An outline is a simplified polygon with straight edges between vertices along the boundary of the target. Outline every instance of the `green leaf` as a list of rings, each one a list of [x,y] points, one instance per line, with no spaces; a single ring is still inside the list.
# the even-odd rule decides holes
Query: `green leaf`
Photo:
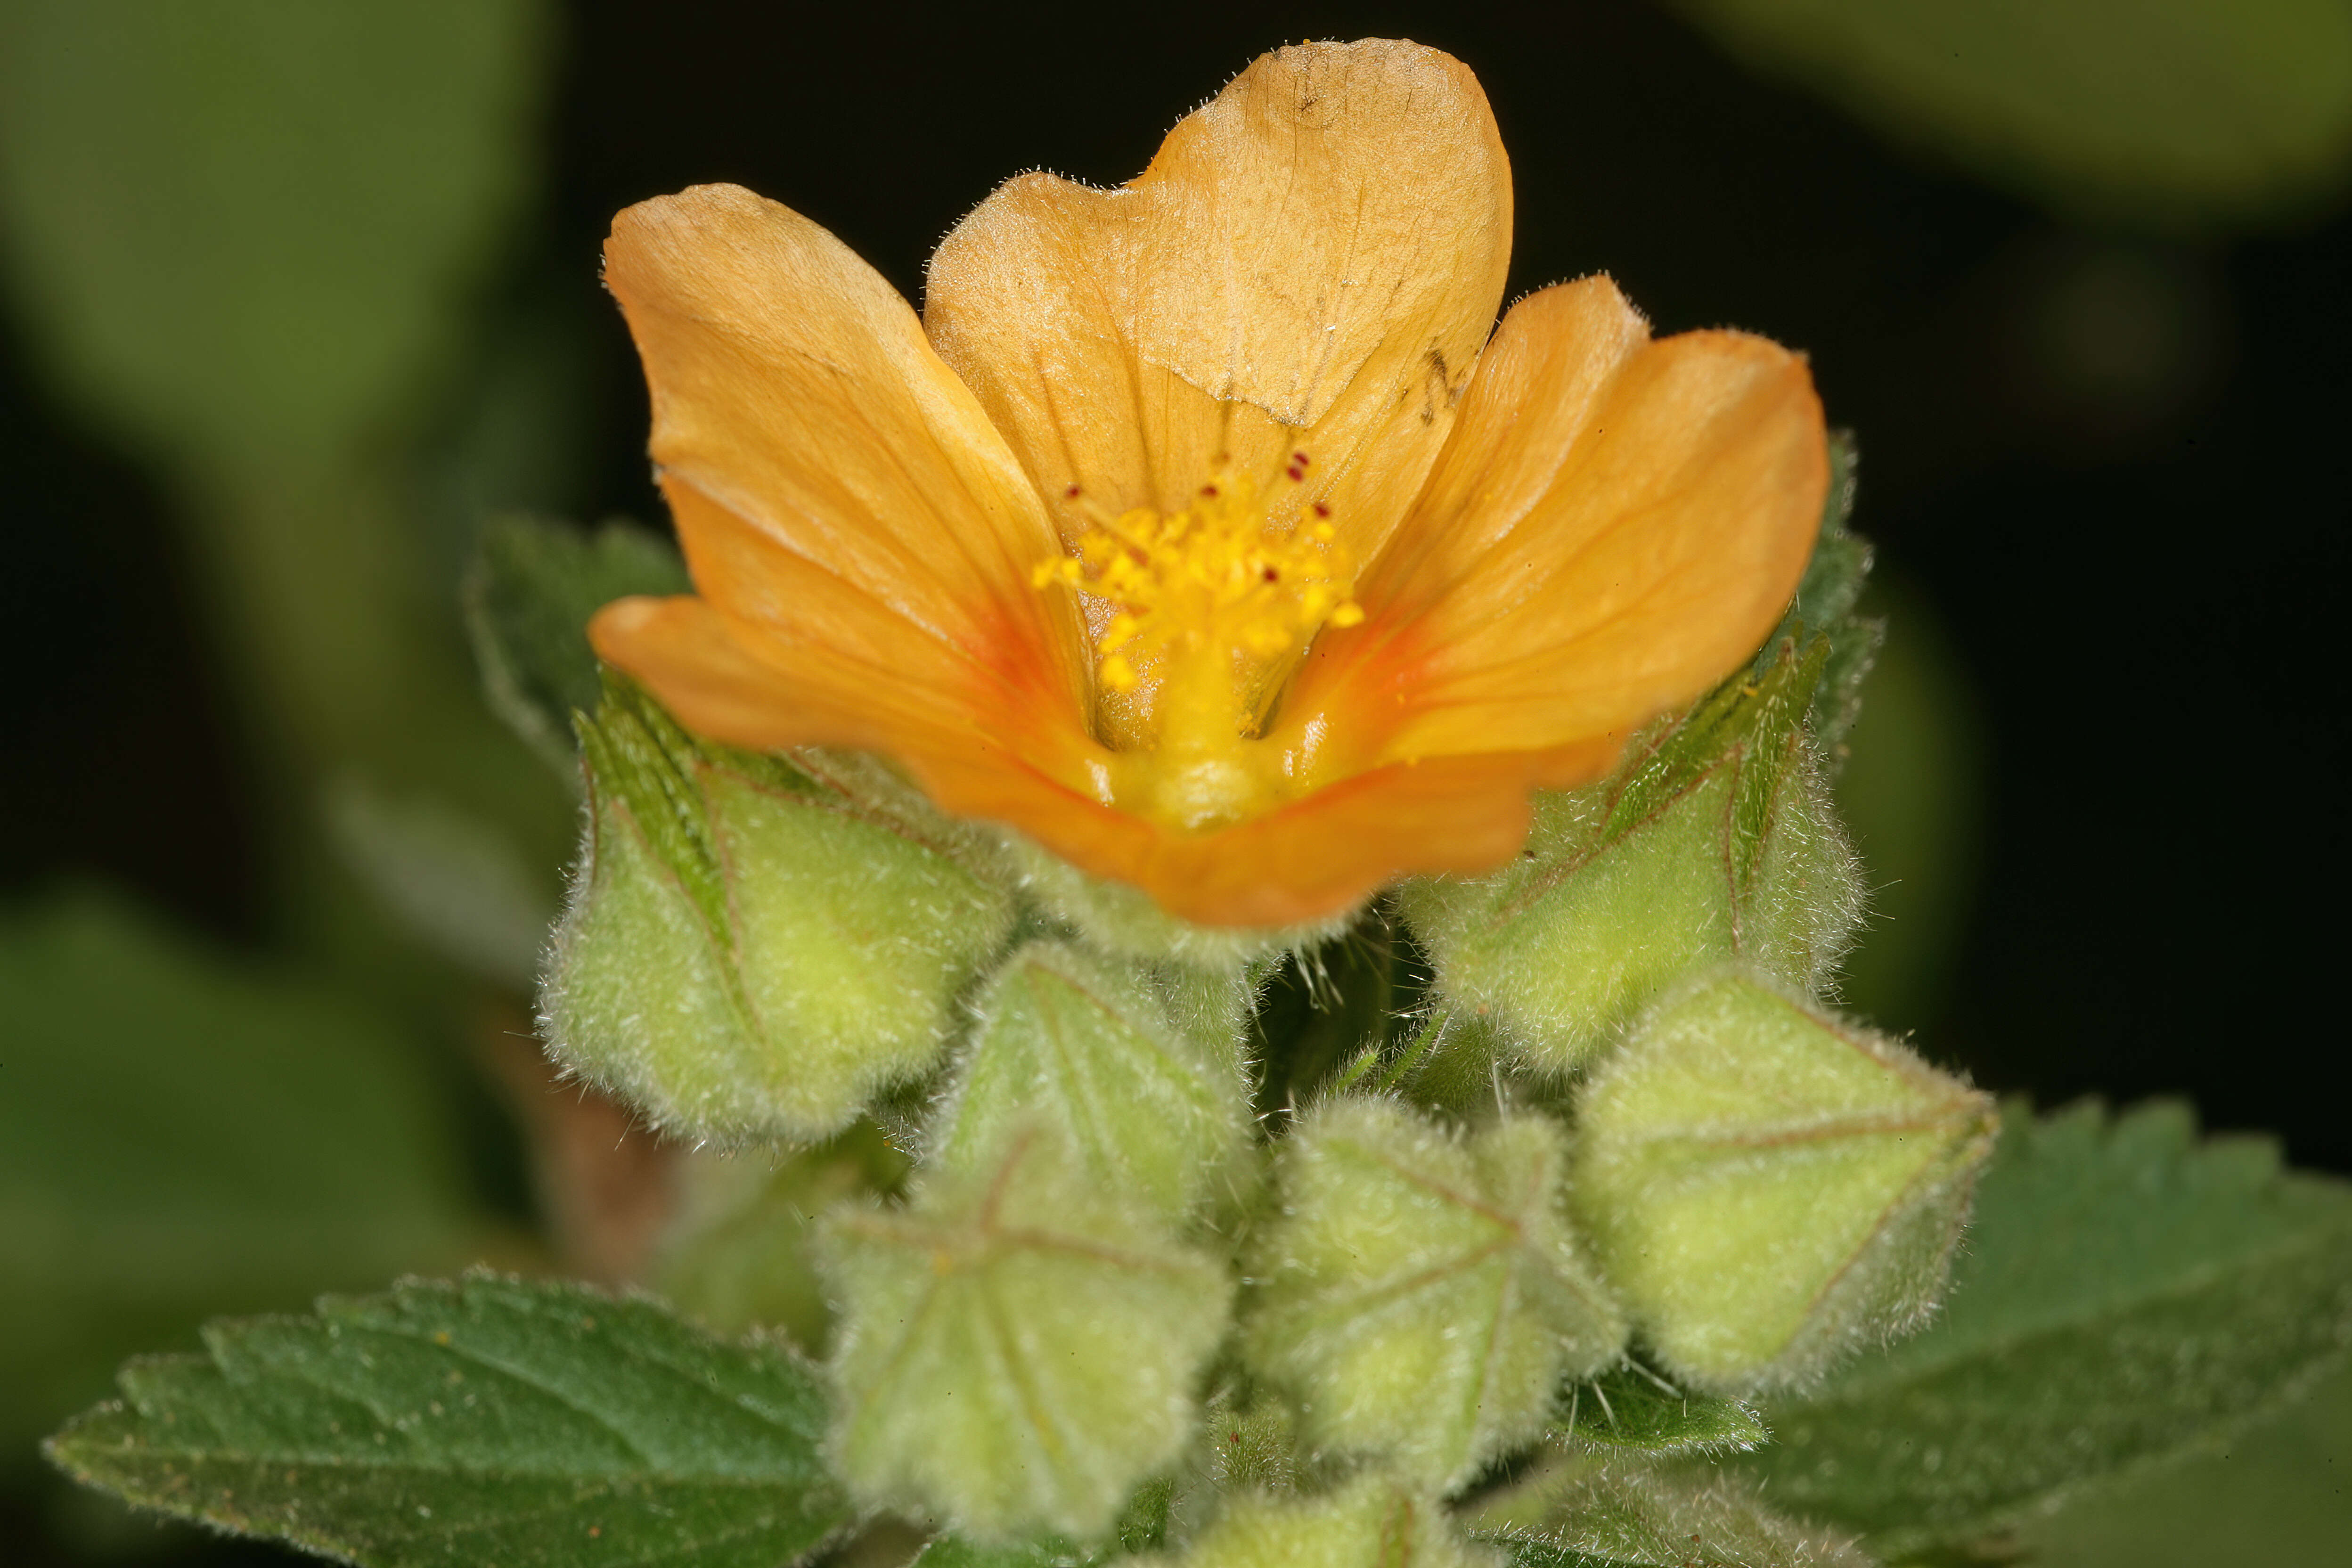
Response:
[[[2352,156],[2352,13],[2337,0],[1681,0],[1680,7],[1741,55],[1817,89],[1898,142],[1925,146],[1991,179],[2088,216],[2192,227],[2255,219],[2308,205],[2338,184]]]
[[[2340,1556],[2352,1533],[2352,1372],[2340,1371],[2310,1396],[2211,1452],[2099,1489],[2021,1525],[2017,1541],[2031,1561],[2080,1568],[2201,1568],[2241,1561],[2286,1564],[2321,1563]]]
[[[1730,694],[1768,684],[1792,646],[1806,650],[1801,705],[1813,742],[1832,778],[1845,760],[1844,741],[1860,712],[1862,684],[1874,667],[1886,630],[1884,620],[1854,613],[1875,561],[1872,543],[1847,528],[1855,500],[1858,451],[1851,431],[1836,430],[1828,437],[1831,478],[1811,556],[1786,616],[1759,650],[1745,678],[1736,677],[1698,707],[1686,723],[1738,719]],[[1793,716],[1767,719],[1765,735],[1793,726]],[[1675,741],[1688,746],[1691,738],[1677,735]]]
[[[1674,1476],[1631,1467],[1612,1466],[1570,1474],[1554,1485],[1550,1511],[1540,1526],[1486,1532],[1479,1538],[1506,1551],[1520,1568],[1870,1568],[1869,1557],[1848,1542],[1810,1528],[1768,1509],[1750,1489],[1729,1479]]]
[[[1852,1366],[1807,1400],[1767,1409],[1780,1443],[1741,1461],[1783,1505],[1864,1531],[1893,1555],[1969,1539],[2022,1517],[2086,1478],[2177,1454],[2273,1409],[2314,1380],[2352,1338],[2352,1190],[2341,1182],[2284,1172],[2269,1141],[2236,1137],[2199,1143],[2188,1109],[2162,1101],[2116,1118],[2087,1103],[2037,1122],[2017,1109],[1980,1184],[1974,1223],[1942,1321],[1926,1333]]]
[[[560,859],[561,802],[483,713],[441,614],[447,584],[415,510],[410,445],[465,363],[477,290],[531,201],[553,57],[550,0],[363,0],[314,6],[226,0],[192,7],[170,0],[15,0],[0,12],[0,282],[45,368],[132,450],[160,461],[233,679],[278,792],[290,796],[346,770],[504,824],[539,865]],[[315,878],[322,861],[305,814],[279,811],[262,819],[297,877]]]
[[[528,196],[551,8],[539,0],[445,0],[289,7],[259,0],[217,0],[200,8],[152,0],[89,6],[72,0],[23,0],[0,9],[0,201],[26,323],[88,398],[147,442],[207,461],[270,465],[289,453],[346,449],[423,389],[459,324],[459,302]]]
[[[1682,1391],[1646,1369],[1629,1365],[1570,1387],[1556,1409],[1557,1430],[1595,1448],[1664,1454],[1711,1455],[1754,1449],[1769,1440],[1769,1432],[1755,1410],[1742,1402]]]
[[[80,891],[0,920],[0,1443],[19,1450],[73,1409],[100,1396],[122,1356],[176,1338],[209,1314],[298,1307],[321,1287],[360,1287],[409,1268],[457,1267],[484,1236],[467,1201],[452,1131],[417,1047],[345,998],[285,973],[215,954],[104,896]]]
[[[349,774],[326,791],[326,826],[347,864],[409,933],[454,963],[527,994],[538,975],[549,930],[559,912],[554,878],[530,866],[520,847],[492,823],[429,795],[396,797]]]
[[[1842,429],[1828,433],[1831,478],[1818,529],[1816,544],[1792,604],[1792,615],[1805,626],[1824,631],[1845,620],[1853,610],[1872,568],[1875,553],[1868,542],[1848,531],[1856,496],[1858,448],[1852,431]]]
[[[1860,713],[1862,684],[1874,668],[1886,631],[1885,620],[1854,613],[1875,561],[1872,544],[1847,528],[1856,496],[1858,450],[1850,430],[1830,433],[1831,481],[1813,551],[1787,617],[1758,656],[1753,674],[1763,677],[1783,639],[1805,646],[1821,637],[1828,643],[1809,698],[1808,715],[1812,737],[1832,778],[1843,764],[1846,738]]]
[[[772,1568],[806,1555],[853,1517],[816,1456],[826,1412],[815,1372],[789,1350],[758,1342],[730,1344],[692,1329],[647,1299],[615,1299],[583,1287],[474,1274],[457,1283],[408,1281],[383,1297],[320,1300],[315,1316],[215,1322],[205,1332],[209,1354],[135,1361],[121,1374],[124,1402],[100,1406],[48,1442],[49,1457],[78,1478],[152,1509],[373,1565],[562,1564],[567,1568]]]
[[[603,605],[629,595],[667,595],[690,592],[691,584],[678,552],[668,541],[621,520],[609,521],[593,533],[553,521],[509,514],[487,522],[463,592],[467,622],[488,701],[498,714],[568,779],[579,776],[573,737],[573,714],[594,714],[603,693],[596,659],[586,636],[587,620]]]

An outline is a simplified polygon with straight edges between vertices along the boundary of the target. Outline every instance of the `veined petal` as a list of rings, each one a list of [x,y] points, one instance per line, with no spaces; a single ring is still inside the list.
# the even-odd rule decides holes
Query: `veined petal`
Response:
[[[940,352],[979,396],[1045,494],[1076,484],[1109,507],[1179,510],[1224,452],[1238,469],[1271,479],[1293,449],[1311,454],[1307,489],[1327,502],[1356,558],[1370,559],[1394,526],[1451,429],[1459,390],[1495,319],[1509,254],[1511,196],[1507,163],[1483,92],[1460,61],[1409,42],[1290,47],[1259,58],[1210,103],[1177,124],[1145,173],[1120,189],[1101,192],[1042,174],[1009,181],[949,235],[930,264],[925,322]]]
[[[1487,752],[1503,743],[1544,751],[1629,733],[1657,714],[1696,696],[1760,642],[1785,609],[1810,554],[1829,479],[1823,416],[1801,356],[1747,333],[1701,331],[1657,342],[1607,279],[1591,279],[1538,292],[1513,309],[1481,361],[1450,442],[1391,550],[1358,585],[1366,622],[1324,639],[1288,698],[1295,715],[1328,715],[1336,754],[1362,765]]]
[[[1060,792],[1065,787],[1037,770],[1049,768],[1057,779],[1084,780],[1096,749],[1080,730],[1056,723],[1028,721],[1019,707],[984,708],[954,686],[912,679],[882,650],[858,648],[847,638],[813,645],[778,635],[773,628],[730,616],[703,598],[629,598],[606,605],[591,621],[590,637],[601,658],[642,679],[690,730],[720,742],[757,751],[815,744],[857,748],[897,757],[927,780],[934,773],[961,781],[956,801],[934,793],[940,805],[964,815],[1014,821],[973,780],[1014,773]],[[1011,798],[1031,799],[1034,788]]]
[[[605,281],[623,307],[645,363],[655,413],[651,447],[699,593],[738,624],[761,628],[780,645],[894,655],[906,680],[929,681],[979,705],[1001,704],[1007,678],[1030,699],[1056,702],[1081,726],[1084,700],[1073,616],[1030,588],[1029,570],[1055,539],[1034,491],[975,399],[931,350],[911,310],[881,278],[824,229],[779,205],[720,184],[639,204],[618,216],[606,247]]]

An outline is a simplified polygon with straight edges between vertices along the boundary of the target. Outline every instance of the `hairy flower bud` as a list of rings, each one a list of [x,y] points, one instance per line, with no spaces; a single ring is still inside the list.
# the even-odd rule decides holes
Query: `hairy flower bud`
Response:
[[[983,1539],[1049,1532],[1086,1541],[1104,1534],[1135,1485],[1175,1458],[1196,1421],[1194,1381],[1226,1327],[1231,1284],[1219,1260],[1172,1242],[1160,1219],[1106,1188],[1048,1131],[1013,1137],[988,1168],[937,1173],[905,1210],[854,1209],[829,1223],[824,1268],[842,1307],[833,1363],[837,1396],[831,1449],[835,1472],[869,1504],[942,1516],[958,1532]]]
[[[950,1102],[940,1117],[934,1157],[944,1167],[967,1168],[991,1163],[1023,1129],[1045,1123],[1053,1127],[1092,1176],[1175,1220],[1192,1207],[1243,1143],[1247,1107],[1239,1053],[1247,989],[1240,977],[1158,972],[1104,959],[1066,942],[1039,942],[1019,950],[992,981]]]
[[[1561,1198],[1565,1139],[1547,1118],[1511,1114],[1466,1142],[1395,1100],[1343,1098],[1311,1112],[1285,1143],[1280,1179],[1284,1215],[1260,1236],[1250,1271],[1259,1289],[1244,1321],[1244,1351],[1253,1367],[1297,1399],[1305,1437],[1318,1446],[1374,1455],[1409,1479],[1441,1490],[1459,1485],[1502,1451],[1538,1435],[1562,1378],[1584,1375],[1617,1355],[1625,1324],[1573,1241]]]
[[[664,1131],[729,1144],[763,1138],[811,1142],[841,1130],[879,1088],[928,1068],[953,1031],[956,998],[1010,930],[1011,895],[971,869],[965,834],[875,773],[833,758],[759,756],[701,742],[688,734],[639,689],[611,679],[597,716],[579,722],[589,786],[586,842],[543,989],[544,1025],[553,1052],[581,1076],[632,1101]]]
[[[1617,1038],[1639,1011],[1686,973],[1736,958],[1790,984],[1809,988],[1835,963],[1861,905],[1856,866],[1828,801],[1803,721],[1829,650],[1818,640],[1801,657],[1788,647],[1761,677],[1734,679],[1662,736],[1641,747],[1610,782],[1539,798],[1527,848],[1517,862],[1485,879],[1412,880],[1400,895],[1406,917],[1436,962],[1438,992],[1454,1005],[1490,1016],[1511,1043],[1539,1068],[1574,1068]]]
[[[1706,1389],[1735,1393],[1812,1376],[1847,1348],[1912,1327],[1934,1306],[1998,1121],[1992,1101],[1886,1038],[1825,1016],[1751,975],[1725,971],[1664,1001],[1625,1049],[1602,1068],[1580,1097],[1570,1201],[1609,1279],[1634,1316],[1637,1331],[1675,1374]]]
[[[1383,1474],[1364,1475],[1331,1493],[1307,1499],[1280,1498],[1244,1491],[1234,1495],[1219,1516],[1181,1556],[1141,1559],[1150,1568],[1501,1568],[1501,1557],[1460,1537],[1438,1499]]]

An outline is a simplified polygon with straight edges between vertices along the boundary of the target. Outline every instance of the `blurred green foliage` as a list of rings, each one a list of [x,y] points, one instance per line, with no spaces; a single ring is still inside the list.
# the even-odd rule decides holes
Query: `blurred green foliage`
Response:
[[[527,982],[530,928],[572,825],[565,793],[488,721],[460,652],[451,563],[470,542],[434,538],[433,484],[461,504],[523,500],[477,476],[419,475],[428,437],[458,467],[545,474],[568,434],[561,395],[571,322],[517,319],[484,333],[478,299],[533,211],[555,37],[552,1],[14,0],[0,8],[0,287],[32,349],[93,423],[154,463],[171,485],[264,767],[280,859],[300,862],[282,931],[306,948],[321,902],[313,804],[331,787],[344,850],[399,912],[510,991]],[[30,1462],[30,1438],[102,1391],[121,1356],[182,1342],[201,1317],[274,1309],[524,1244],[489,1229],[467,1187],[447,1079],[433,1067],[415,1018],[331,987],[319,970],[226,958],[102,896],[74,892],[0,920],[0,1473]],[[1678,0],[1737,53],[1825,92],[1893,137],[2073,214],[2153,228],[2209,230],[2292,216],[2337,190],[2352,157],[2352,10],[2336,0]],[[1850,999],[1896,1027],[1931,1018],[1970,889],[1979,748],[1958,668],[1923,606],[1898,590],[1838,795],[1871,869],[1878,918],[1851,965]],[[2122,1479],[2019,1527],[2022,1544],[2082,1568],[2234,1561],[2256,1542],[2271,1561],[2321,1561],[2351,1535],[2352,1376],[2338,1373],[2315,1397],[2200,1458]],[[492,567],[569,561],[576,601],[552,622],[501,596],[515,572],[478,579],[474,619],[532,657],[492,668],[493,695],[562,763],[580,609],[668,559],[640,537],[517,527],[492,540]],[[782,1174],[672,1250],[669,1283],[730,1328],[759,1309],[817,1334],[824,1318],[798,1251],[816,1200]],[[754,1222],[788,1234],[776,1280],[728,1270]],[[378,942],[384,928],[341,889],[330,923]],[[480,984],[450,969],[427,986],[451,1012]],[[1364,1037],[1351,1015],[1331,1055]]]
[[[1862,931],[1844,963],[1840,993],[1844,1003],[1886,1028],[1901,1031],[1927,1026],[1937,1019],[1962,953],[1958,951],[1975,894],[1978,851],[1983,830],[1985,757],[1974,695],[1932,605],[1898,584],[1874,586],[1865,602],[1885,629],[1833,793],[1863,864],[1866,907]]]
[[[1679,8],[1748,60],[1814,88],[1893,138],[2074,214],[2163,228],[2211,228],[2287,216],[2328,195],[2352,165],[2352,10],[2338,0],[1675,0]]]
[[[2352,1370],[2343,1370],[2276,1419],[2203,1447],[2179,1462],[2146,1470],[2072,1500],[2067,1507],[2023,1524],[2017,1536],[2031,1559],[2066,1568],[2200,1568],[2242,1561],[2258,1549],[2263,1563],[2317,1565],[2336,1559],[2352,1540]]]
[[[374,1286],[401,1271],[449,1268],[495,1239],[469,1202],[446,1105],[414,1046],[379,1015],[287,968],[233,961],[173,933],[108,896],[75,891],[0,920],[0,1470],[30,1461],[33,1439],[102,1393],[124,1356],[177,1342],[210,1313],[298,1308],[320,1289]]]
[[[461,297],[529,197],[548,20],[537,0],[412,0],[407,5],[288,5],[268,0],[19,0],[0,13],[0,168],[13,284],[56,369],[102,418],[179,460],[244,467],[339,456],[405,413],[451,353]]]
[[[565,835],[555,793],[498,735],[472,692],[446,583],[435,580],[404,465],[433,399],[467,355],[467,308],[533,195],[551,22],[542,0],[443,0],[314,6],[238,0],[203,5],[23,0],[0,11],[0,228],[7,246],[4,280],[37,353],[96,421],[159,462],[179,493],[220,636],[276,775],[273,825],[299,839],[314,829],[309,803],[322,777],[341,770],[432,790],[525,837],[551,867]]]

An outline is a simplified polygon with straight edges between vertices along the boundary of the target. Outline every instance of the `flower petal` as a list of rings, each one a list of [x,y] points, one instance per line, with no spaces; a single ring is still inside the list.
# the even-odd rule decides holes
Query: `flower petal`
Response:
[[[928,782],[934,775],[950,783],[954,797],[934,791],[939,805],[962,815],[1009,820],[990,780],[1008,774],[1024,781],[1008,797],[1018,803],[1034,797],[1040,784],[1066,794],[1060,780],[1084,780],[1098,750],[1082,730],[1024,721],[1021,709],[992,710],[974,704],[955,689],[905,677],[887,658],[839,644],[815,648],[778,638],[770,628],[732,616],[700,597],[627,598],[606,605],[591,620],[590,637],[601,658],[643,680],[690,731],[754,751],[805,745],[838,745],[890,754]]]
[[[930,264],[925,321],[942,355],[974,390],[1045,494],[1077,484],[1114,509],[1178,510],[1225,451],[1238,468],[1271,480],[1294,448],[1310,452],[1309,490],[1331,505],[1359,560],[1375,553],[1416,489],[1451,426],[1462,383],[1494,321],[1507,264],[1511,221],[1509,171],[1486,100],[1469,70],[1449,56],[1407,42],[1291,47],[1260,58],[1210,103],[1177,124],[1145,173],[1121,189],[1101,192],[1042,174],[1004,184],[947,237]]]
[[[1702,692],[1759,643],[1786,608],[1811,550],[1829,478],[1823,416],[1802,358],[1761,338],[1728,331],[1691,332],[1658,342],[1606,278],[1544,289],[1513,309],[1480,363],[1449,444],[1391,550],[1358,585],[1366,622],[1322,640],[1287,700],[1294,716],[1328,715],[1335,756],[1360,765],[1488,752],[1504,745],[1545,751],[1630,731]]]
[[[1529,790],[1563,773],[1580,778],[1605,773],[1615,758],[1615,742],[1594,742],[1570,754],[1498,753],[1389,765],[1349,778],[1256,818],[1209,834],[1191,833],[1094,804],[1065,790],[1015,799],[1003,774],[992,781],[1002,791],[990,816],[1012,822],[1049,850],[1096,876],[1137,885],[1171,913],[1202,925],[1290,927],[1349,910],[1397,876],[1425,872],[1472,874],[1492,869],[1517,853],[1527,835]],[[953,786],[927,774],[924,782],[942,801]]]
[[[645,363],[655,414],[651,447],[699,592],[732,621],[815,658],[844,652],[885,680],[924,681],[980,714],[1004,702],[1008,679],[1024,700],[1057,704],[1082,728],[1084,679],[1073,616],[1030,588],[1028,572],[1055,539],[1034,490],[969,391],[930,349],[912,311],[879,276],[816,224],[740,188],[719,184],[639,204],[618,216],[606,247],[605,281],[623,306]],[[613,646],[623,667],[646,645],[636,637]]]
[[[1604,740],[1551,756],[1509,752],[1385,766],[1341,782],[1259,818],[1211,834],[1192,834],[1107,806],[1063,781],[1084,763],[1076,751],[1050,762],[1027,742],[1012,749],[986,727],[962,729],[952,715],[928,710],[905,689],[875,688],[878,700],[862,701],[857,679],[810,680],[808,662],[771,663],[750,633],[698,598],[625,599],[602,610],[591,628],[599,651],[639,673],[690,730],[753,749],[822,742],[877,750],[896,756],[939,806],[956,815],[1009,824],[1090,874],[1139,886],[1171,912],[1201,924],[1286,927],[1346,911],[1395,876],[1423,872],[1476,873],[1501,864],[1518,850],[1527,830],[1528,790],[1559,776],[1593,777],[1614,763],[1615,742]]]

